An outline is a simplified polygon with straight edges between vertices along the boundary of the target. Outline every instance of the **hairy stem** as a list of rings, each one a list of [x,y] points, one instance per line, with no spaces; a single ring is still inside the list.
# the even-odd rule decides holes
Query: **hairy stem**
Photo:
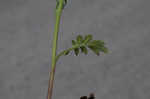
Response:
[[[56,10],[56,19],[55,28],[53,36],[53,40],[52,55],[52,64],[50,65],[52,65],[49,78],[48,88],[48,92],[47,99],[52,99],[52,93],[53,89],[54,77],[56,65],[56,53],[57,47],[58,35],[59,29],[60,21],[62,10],[64,0],[60,0],[59,3],[58,8]]]

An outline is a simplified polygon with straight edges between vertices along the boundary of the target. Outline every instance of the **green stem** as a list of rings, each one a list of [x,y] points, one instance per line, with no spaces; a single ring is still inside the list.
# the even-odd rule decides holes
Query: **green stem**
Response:
[[[57,9],[56,10],[56,19],[55,28],[53,36],[53,40],[52,55],[52,64],[50,65],[52,65],[50,74],[49,78],[48,89],[48,94],[47,99],[52,99],[52,95],[53,87],[54,77],[56,65],[56,55],[57,45],[58,37],[59,27],[61,15],[63,4],[64,0],[60,0],[59,3],[59,5]]]

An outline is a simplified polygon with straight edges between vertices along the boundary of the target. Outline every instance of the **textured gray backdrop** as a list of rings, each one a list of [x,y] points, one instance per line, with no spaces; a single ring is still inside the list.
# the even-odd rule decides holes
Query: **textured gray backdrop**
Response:
[[[61,57],[57,64],[55,79],[55,84],[54,88],[53,99],[79,99],[80,96],[87,95],[91,92],[95,92],[97,99],[150,99],[150,48],[150,1],[148,0],[69,0],[69,1],[62,15],[61,27],[59,35],[58,48],[58,52],[71,46],[71,40],[75,38],[78,34],[93,34],[95,39],[104,40],[110,51],[110,54],[101,54],[101,56],[97,56],[90,51],[88,55],[81,54],[77,57],[72,53],[68,56]],[[55,18],[55,11],[56,0],[0,0],[0,99],[46,99],[51,59],[51,52]]]

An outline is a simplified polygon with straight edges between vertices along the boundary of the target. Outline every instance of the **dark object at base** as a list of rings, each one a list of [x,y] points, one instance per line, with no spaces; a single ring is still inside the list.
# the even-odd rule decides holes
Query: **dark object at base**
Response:
[[[85,96],[81,96],[80,99],[95,99],[95,97],[94,93],[90,93],[89,97]]]
[[[90,94],[88,99],[95,99],[95,97],[94,93],[92,93]]]
[[[80,99],[88,99],[87,96],[81,96]]]

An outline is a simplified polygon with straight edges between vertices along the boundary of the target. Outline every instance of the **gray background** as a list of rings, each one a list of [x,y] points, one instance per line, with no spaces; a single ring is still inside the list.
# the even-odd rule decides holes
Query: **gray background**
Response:
[[[95,92],[97,99],[150,99],[150,58],[150,38],[150,1],[148,0],[69,0],[69,1],[62,15],[61,27],[59,35],[58,48],[58,52],[71,46],[71,40],[75,39],[76,35],[80,34],[84,35],[93,33],[94,39],[104,40],[110,51],[110,54],[101,54],[101,56],[97,56],[90,51],[88,55],[81,54],[76,58],[72,52],[69,56],[62,56],[57,64],[53,97],[55,99],[79,99],[80,96],[87,95],[91,92]],[[55,11],[56,0],[0,0],[0,99],[46,99],[51,59],[51,52],[55,18]]]

